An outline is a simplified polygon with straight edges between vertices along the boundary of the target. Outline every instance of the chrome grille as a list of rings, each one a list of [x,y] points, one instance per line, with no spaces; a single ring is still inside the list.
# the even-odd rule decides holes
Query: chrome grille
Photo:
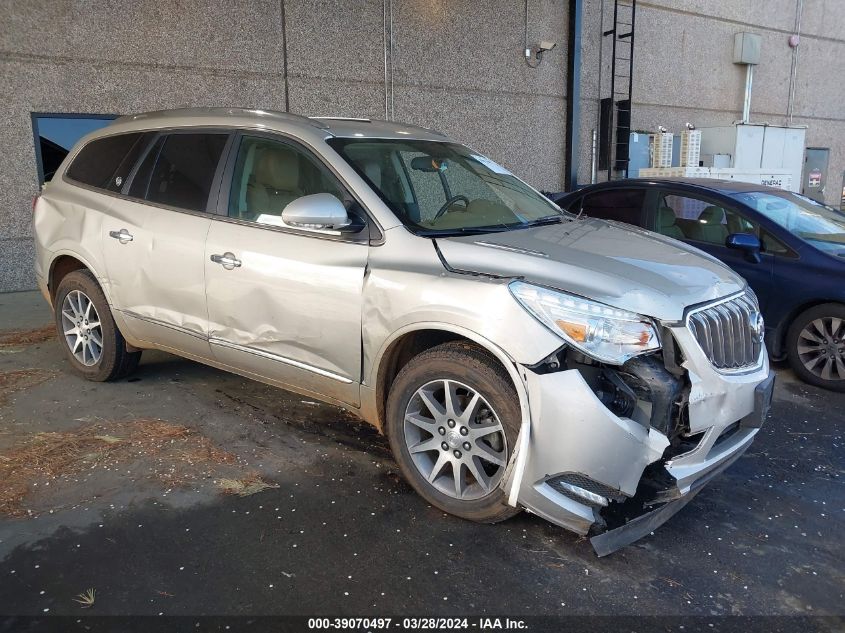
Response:
[[[755,297],[748,293],[695,310],[687,318],[688,327],[696,339],[699,345],[714,367],[724,371],[737,371],[756,366],[759,360],[763,343],[763,323]]]

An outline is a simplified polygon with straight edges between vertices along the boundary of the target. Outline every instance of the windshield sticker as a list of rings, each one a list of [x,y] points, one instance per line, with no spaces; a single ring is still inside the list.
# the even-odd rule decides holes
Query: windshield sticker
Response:
[[[473,154],[469,157],[485,166],[492,171],[499,174],[506,175],[513,175],[508,170],[499,165],[495,162],[488,158],[480,155]]]

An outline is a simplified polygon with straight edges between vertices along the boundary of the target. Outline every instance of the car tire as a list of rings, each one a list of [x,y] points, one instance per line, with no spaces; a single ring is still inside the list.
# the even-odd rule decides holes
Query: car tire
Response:
[[[126,342],[115,323],[105,296],[94,276],[89,270],[82,269],[71,272],[62,279],[56,291],[55,302],[55,319],[59,340],[70,363],[76,372],[91,381],[100,382],[116,380],[128,376],[137,368],[142,351],[130,352],[126,349]]]
[[[461,342],[448,342],[421,353],[410,360],[401,370],[391,386],[387,404],[386,430],[393,453],[405,478],[418,493],[432,505],[448,513],[477,522],[494,523],[514,516],[520,509],[507,505],[504,492],[499,485],[515,447],[521,420],[519,401],[510,377],[493,356],[477,346]],[[447,390],[454,405],[450,408],[446,403]]]
[[[786,338],[787,354],[791,368],[803,381],[823,388],[840,392],[845,391],[845,305],[834,303],[827,303],[810,308],[797,316],[789,327]]]

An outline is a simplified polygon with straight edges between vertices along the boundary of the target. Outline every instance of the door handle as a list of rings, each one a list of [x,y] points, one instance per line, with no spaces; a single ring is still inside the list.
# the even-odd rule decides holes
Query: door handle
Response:
[[[230,270],[241,266],[242,262],[231,252],[226,252],[223,254],[213,254],[210,256],[210,260],[215,263],[222,265],[225,269]]]
[[[120,231],[110,231],[109,236],[113,238],[118,239],[121,244],[125,244],[129,242],[133,241],[134,237],[125,229],[120,229]]]

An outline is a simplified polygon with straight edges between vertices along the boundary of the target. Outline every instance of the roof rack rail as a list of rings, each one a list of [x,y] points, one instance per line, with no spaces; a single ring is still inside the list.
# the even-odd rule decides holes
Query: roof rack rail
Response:
[[[308,118],[315,120],[343,121],[361,122],[372,123],[371,119],[367,118],[346,117],[324,116],[313,116]]]
[[[146,119],[185,116],[195,116],[199,115],[216,116],[229,115],[233,116],[244,115],[255,115],[301,122],[325,130],[328,126],[320,121],[304,116],[292,113],[256,108],[228,107],[194,107],[192,108],[179,108],[129,114],[119,117],[116,122],[136,121]]]

